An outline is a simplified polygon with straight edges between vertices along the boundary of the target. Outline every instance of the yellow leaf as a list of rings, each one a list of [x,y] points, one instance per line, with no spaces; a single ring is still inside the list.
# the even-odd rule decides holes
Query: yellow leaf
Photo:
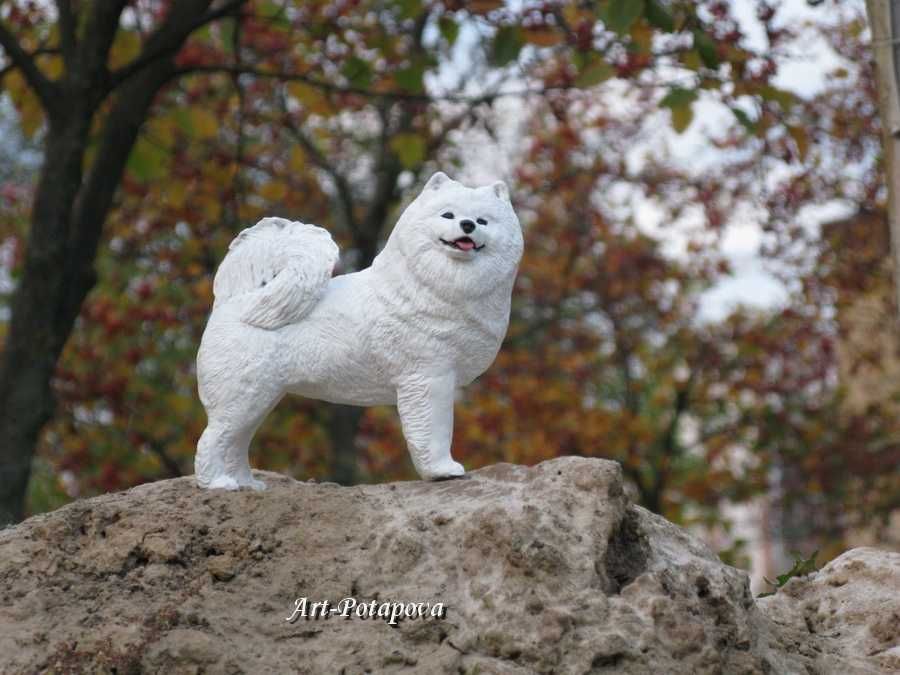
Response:
[[[580,3],[573,3],[569,2],[563,4],[562,12],[567,24],[570,26],[578,25],[582,20],[594,21],[596,18],[592,12],[588,9],[583,8]]]
[[[57,80],[63,73],[63,59],[57,55],[48,55],[40,59],[41,69],[48,78],[52,80]]]
[[[809,149],[809,138],[805,128],[798,126],[788,126],[787,128],[788,132],[796,144],[797,150],[801,160],[805,160]]]
[[[644,21],[633,23],[630,33],[633,43],[639,48],[640,53],[649,53],[651,50],[653,34],[652,28]]]
[[[562,40],[562,34],[557,30],[545,27],[539,27],[526,29],[522,31],[522,36],[525,41],[532,44],[545,47],[559,44]]]
[[[292,171],[300,172],[305,168],[306,162],[306,157],[304,151],[298,146],[294,146],[291,150],[289,160],[289,165]]]
[[[39,101],[18,71],[13,71],[6,76],[4,85],[12,100],[19,114],[21,129],[25,137],[30,139],[38,129],[40,129],[44,121],[43,110]]]
[[[168,147],[172,146],[175,136],[176,124],[172,117],[164,117],[151,118],[149,125],[152,137],[158,142]]]
[[[194,295],[199,298],[208,300],[208,301],[212,299],[212,281],[208,276],[204,276],[194,283]]]
[[[220,219],[222,210],[222,206],[219,200],[215,198],[208,198],[204,200],[203,206],[203,210],[209,222],[214,222]]]
[[[110,69],[116,69],[121,67],[132,61],[139,54],[141,47],[141,40],[139,34],[133,31],[119,31],[116,36],[115,40],[110,51],[109,62]]]
[[[334,110],[330,102],[325,94],[320,89],[301,82],[292,82],[287,85],[288,93],[307,110],[312,113],[324,116],[329,116],[334,114]]]
[[[175,394],[170,394],[167,398],[167,408],[179,418],[184,418],[190,410],[192,403],[187,397]]]
[[[238,215],[241,222],[247,223],[255,221],[260,218],[264,211],[258,206],[246,202],[242,202],[238,208]]]
[[[672,108],[671,115],[673,127],[679,134],[685,131],[690,125],[693,119],[692,105],[688,104]]]
[[[217,135],[219,124],[218,120],[215,115],[206,109],[198,107],[190,108],[190,116],[192,127],[197,136],[202,139],[210,138]]]
[[[184,181],[172,181],[167,184],[166,193],[167,200],[170,206],[176,208],[180,208],[184,206],[186,199],[186,189]]]
[[[687,68],[691,70],[699,70],[702,62],[699,52],[694,49],[681,53],[680,59]]]
[[[396,153],[402,165],[406,168],[414,168],[423,161],[426,153],[426,142],[422,137],[414,133],[403,133],[395,136],[391,139],[390,144],[391,149]]]
[[[278,202],[284,199],[287,193],[287,187],[285,183],[273,180],[262,185],[258,191],[263,198],[270,202]]]

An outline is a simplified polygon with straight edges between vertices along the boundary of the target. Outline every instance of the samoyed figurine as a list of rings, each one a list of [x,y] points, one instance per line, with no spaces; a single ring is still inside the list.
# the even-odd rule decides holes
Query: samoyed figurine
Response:
[[[406,208],[371,268],[331,278],[339,250],[324,228],[270,217],[238,234],[214,277],[214,304],[197,357],[198,390],[209,421],[199,441],[195,462],[196,481],[201,488],[266,488],[263,482],[252,478],[247,451],[256,429],[286,393],[353,406],[396,405],[414,468],[423,479],[438,479],[464,475],[464,468],[451,457],[455,389],[469,384],[492,364],[508,327],[512,287],[523,250],[522,232],[504,182],[471,189],[438,172],[430,178],[420,195]]]

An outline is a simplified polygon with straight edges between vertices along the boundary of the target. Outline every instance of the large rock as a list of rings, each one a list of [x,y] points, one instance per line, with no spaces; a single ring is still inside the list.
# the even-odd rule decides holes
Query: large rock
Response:
[[[668,522],[628,502],[618,464],[594,459],[560,458],[531,468],[499,464],[447,483],[410,482],[348,488],[257,472],[270,486],[265,493],[200,491],[189,478],[164,481],[72,504],[0,532],[0,666],[3,672],[314,673],[819,673],[884,673],[897,666],[898,556],[867,550],[849,553],[812,578],[791,584],[776,597],[757,605],[750,593],[747,574],[725,565],[702,544]],[[342,618],[285,620],[304,596],[308,603],[352,597],[362,602],[444,603],[446,618],[403,619],[394,626],[384,619]]]

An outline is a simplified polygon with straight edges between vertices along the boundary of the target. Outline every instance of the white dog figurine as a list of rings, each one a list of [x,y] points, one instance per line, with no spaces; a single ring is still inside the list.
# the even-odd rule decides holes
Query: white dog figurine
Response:
[[[258,426],[286,392],[351,406],[396,405],[415,470],[426,480],[464,475],[464,467],[451,458],[454,389],[469,384],[492,364],[507,330],[512,288],[523,249],[522,231],[503,182],[470,189],[439,172],[432,176],[421,193],[403,212],[384,248],[367,270],[331,278],[339,250],[325,229],[277,218],[267,218],[238,234],[214,277],[214,304],[196,360],[199,391],[209,422],[199,441],[195,462],[196,481],[201,488],[266,488],[251,476],[247,448]]]

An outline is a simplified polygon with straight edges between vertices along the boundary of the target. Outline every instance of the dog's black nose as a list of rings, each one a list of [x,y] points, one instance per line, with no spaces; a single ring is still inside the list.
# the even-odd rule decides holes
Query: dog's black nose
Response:
[[[469,234],[473,232],[476,226],[474,222],[467,219],[460,221],[460,226],[464,233]]]

